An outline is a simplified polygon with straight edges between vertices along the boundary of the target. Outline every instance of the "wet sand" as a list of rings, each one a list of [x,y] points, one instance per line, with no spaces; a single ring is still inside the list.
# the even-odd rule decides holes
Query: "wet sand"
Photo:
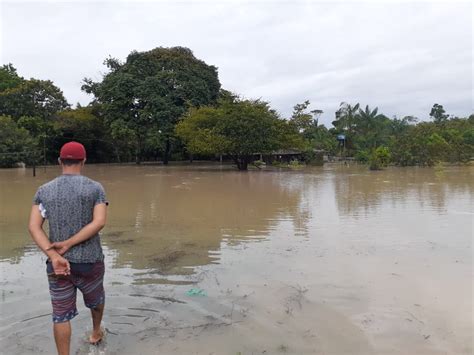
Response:
[[[89,167],[86,174],[103,182],[111,202],[109,224],[102,236],[107,265],[106,282],[107,296],[105,322],[108,337],[100,347],[85,344],[86,331],[91,328],[88,311],[78,296],[79,315],[73,321],[73,354],[279,354],[471,354],[473,349],[472,286],[472,258],[474,169],[469,167],[449,167],[442,171],[414,168],[370,172],[360,167],[334,166],[296,171],[241,173],[214,167]],[[47,282],[44,273],[44,257],[30,243],[24,225],[26,208],[36,187],[55,173],[52,169],[37,180],[19,172],[0,171],[2,185],[0,266],[2,291],[0,337],[4,354],[54,353]],[[189,288],[202,288],[207,296],[188,296]],[[14,182],[8,192],[5,188],[5,181]]]

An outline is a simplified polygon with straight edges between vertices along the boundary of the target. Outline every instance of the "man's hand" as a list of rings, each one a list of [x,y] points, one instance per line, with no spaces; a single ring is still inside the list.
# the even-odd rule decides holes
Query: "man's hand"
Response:
[[[52,265],[55,275],[64,275],[66,276],[70,274],[70,266],[69,261],[61,256],[57,256],[52,258],[51,261]]]
[[[47,250],[55,249],[60,255],[64,255],[70,248],[71,247],[70,243],[66,240],[67,241],[56,242],[52,243],[48,249]]]

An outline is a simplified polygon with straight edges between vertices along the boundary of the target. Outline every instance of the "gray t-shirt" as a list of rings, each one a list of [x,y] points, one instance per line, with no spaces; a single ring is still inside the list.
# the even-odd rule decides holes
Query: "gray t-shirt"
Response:
[[[39,187],[34,198],[34,203],[39,206],[43,216],[48,220],[49,226],[49,238],[51,242],[57,242],[67,240],[92,221],[93,217],[93,210],[96,204],[103,203],[107,203],[104,190],[101,184],[82,175],[72,175],[64,174]],[[99,233],[89,239],[72,247],[63,256],[71,262],[78,263],[92,263],[104,260],[104,258],[100,242]]]

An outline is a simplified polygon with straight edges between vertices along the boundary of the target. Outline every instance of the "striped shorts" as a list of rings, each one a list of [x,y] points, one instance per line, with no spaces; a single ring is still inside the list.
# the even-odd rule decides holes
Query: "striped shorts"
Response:
[[[88,263],[70,263],[71,269],[70,275],[66,276],[54,274],[51,262],[47,261],[47,269],[48,279],[53,311],[52,318],[54,323],[66,322],[75,317],[78,313],[76,306],[76,300],[77,288],[81,291],[84,301],[86,307],[93,309],[105,302],[105,294],[103,285],[104,271],[104,262]]]

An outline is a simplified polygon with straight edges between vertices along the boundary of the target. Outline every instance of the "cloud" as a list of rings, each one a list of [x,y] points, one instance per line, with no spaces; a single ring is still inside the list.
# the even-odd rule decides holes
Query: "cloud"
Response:
[[[192,49],[197,57],[217,66],[222,86],[245,96],[268,100],[283,116],[288,117],[296,103],[309,99],[313,108],[323,109],[322,122],[329,125],[340,102],[345,101],[376,106],[387,115],[414,115],[426,119],[434,102],[441,103],[449,113],[464,116],[472,113],[472,5],[468,2],[447,3],[433,2],[349,2],[326,3],[302,1],[213,2],[209,1],[191,2],[37,2],[31,3],[3,2],[1,10],[1,58],[3,63],[13,62],[22,76],[53,80],[64,92],[69,102],[85,104],[91,99],[79,89],[84,76],[99,79],[105,69],[101,62],[110,55],[124,60],[131,50],[148,50],[158,46],[186,46]]]

